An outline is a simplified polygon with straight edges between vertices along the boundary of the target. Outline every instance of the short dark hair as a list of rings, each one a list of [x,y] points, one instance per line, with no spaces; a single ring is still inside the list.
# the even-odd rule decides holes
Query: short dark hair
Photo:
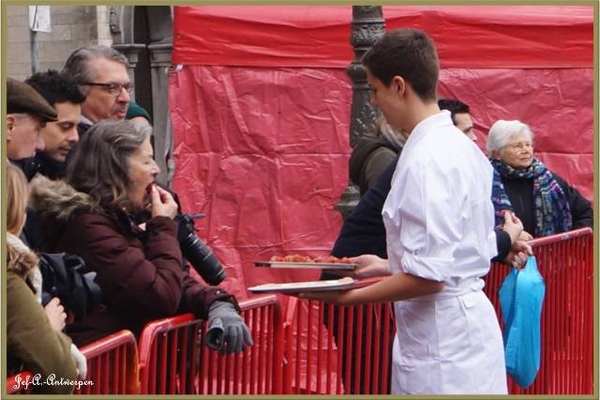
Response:
[[[468,105],[457,99],[439,99],[438,104],[439,108],[443,110],[449,110],[451,113],[451,117],[454,124],[456,124],[455,118],[455,114],[460,113],[469,113],[470,110]]]
[[[395,76],[401,76],[407,81],[418,96],[423,100],[437,100],[437,85],[439,73],[439,62],[437,52],[433,41],[423,32],[417,29],[410,29],[404,28],[390,31],[375,43],[362,59],[362,63],[372,75],[381,81],[384,85],[389,86]]]
[[[75,83],[70,77],[55,70],[49,70],[46,72],[40,72],[35,74],[28,78],[25,82],[39,92],[49,104],[53,106],[57,103],[69,102],[77,104],[80,104],[84,102],[86,97],[79,89]]]

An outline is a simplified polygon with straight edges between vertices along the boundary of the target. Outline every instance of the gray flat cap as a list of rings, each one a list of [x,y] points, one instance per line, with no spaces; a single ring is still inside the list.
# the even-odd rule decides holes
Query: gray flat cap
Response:
[[[18,113],[25,113],[30,114],[39,118],[46,122],[57,121],[57,115],[56,111],[34,88],[27,84],[12,78],[7,78],[7,114]]]

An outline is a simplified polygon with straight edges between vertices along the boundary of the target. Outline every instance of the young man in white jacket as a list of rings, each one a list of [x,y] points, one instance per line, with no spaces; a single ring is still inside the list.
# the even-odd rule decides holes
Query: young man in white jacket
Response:
[[[405,134],[407,139],[393,178],[391,188],[382,212],[386,230],[388,261],[373,255],[362,255],[351,260],[360,264],[356,272],[357,277],[388,276],[376,284],[353,290],[301,294],[301,296],[345,305],[394,301],[397,335],[394,342],[392,394],[507,394],[507,388],[502,335],[493,306],[482,291],[485,282],[480,278],[488,273],[491,259],[497,252],[494,230],[494,212],[491,200],[492,170],[489,161],[473,142],[454,126],[449,111],[440,111],[437,102],[439,63],[434,43],[423,32],[413,29],[399,29],[389,32],[366,53],[362,61],[372,90],[371,102],[380,108],[389,123]]]

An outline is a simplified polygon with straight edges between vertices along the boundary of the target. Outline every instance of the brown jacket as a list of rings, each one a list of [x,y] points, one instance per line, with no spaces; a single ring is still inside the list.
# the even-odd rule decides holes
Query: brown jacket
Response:
[[[11,376],[21,370],[26,370],[35,375],[39,374],[39,382],[32,386],[32,393],[42,394],[71,393],[74,387],[72,383],[60,385],[47,384],[52,374],[57,378],[53,381],[72,381],[77,378],[77,373],[75,361],[71,354],[71,339],[66,335],[53,329],[33,289],[37,285],[31,282],[40,279],[31,279],[35,274],[37,258],[28,257],[27,252],[31,252],[21,242],[19,247],[12,247],[13,242],[9,236],[7,240],[8,253],[7,262],[8,271],[6,280],[7,334],[7,346],[8,372]]]
[[[51,181],[42,177],[36,177],[32,182],[31,204],[41,217],[52,251],[76,254],[84,259],[88,269],[97,273],[95,280],[102,290],[105,307],[69,327],[69,333],[77,344],[89,341],[120,329],[128,329],[138,335],[145,324],[152,320],[192,311],[198,318],[207,319],[210,305],[216,300],[236,301],[231,295],[221,288],[203,285],[182,270],[182,257],[176,235],[177,225],[172,219],[165,217],[155,217],[147,221],[145,231],[138,228],[124,211],[102,209],[95,205],[86,194],[78,192],[62,181]]]

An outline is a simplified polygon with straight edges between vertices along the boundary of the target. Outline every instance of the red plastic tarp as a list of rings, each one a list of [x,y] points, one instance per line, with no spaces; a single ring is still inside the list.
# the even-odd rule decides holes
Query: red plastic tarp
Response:
[[[348,138],[352,89],[345,69],[354,58],[349,40],[352,6],[199,6],[175,8],[173,62],[185,65],[180,72],[170,76],[170,107],[175,139],[175,186],[186,212],[207,212],[208,218],[198,221],[199,232],[227,267],[229,277],[224,287],[243,298],[248,295],[244,288],[265,282],[314,279],[316,272],[296,272],[255,268],[252,261],[289,253],[327,255],[341,227],[341,216],[333,208],[347,184]],[[519,119],[531,125],[536,137],[536,154],[551,168],[591,199],[593,176],[593,6],[383,6],[387,29],[403,26],[420,27],[433,37],[439,52],[442,66],[439,91],[442,97],[457,97],[470,105],[482,149],[487,130],[496,119]]]
[[[590,68],[593,62],[593,6],[443,6],[383,6],[386,28],[411,27],[425,30],[435,41],[443,68]],[[211,65],[292,67],[345,68],[354,57],[349,41],[352,16],[352,6],[211,6],[175,7],[175,32],[173,62],[188,65]]]

